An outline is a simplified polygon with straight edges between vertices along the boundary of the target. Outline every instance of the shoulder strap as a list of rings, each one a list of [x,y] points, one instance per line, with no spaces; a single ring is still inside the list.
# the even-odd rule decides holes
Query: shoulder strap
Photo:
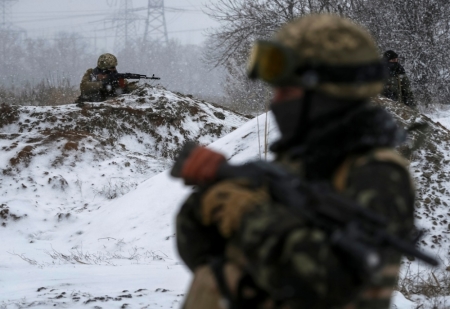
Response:
[[[359,167],[374,161],[383,162],[388,162],[393,163],[400,166],[405,169],[408,169],[409,161],[404,158],[393,149],[391,148],[377,148],[369,152],[361,155],[352,155],[346,158],[342,164],[337,168],[333,176],[332,181],[333,186],[337,192],[341,192],[345,190],[347,186],[348,177],[352,169],[356,167]]]

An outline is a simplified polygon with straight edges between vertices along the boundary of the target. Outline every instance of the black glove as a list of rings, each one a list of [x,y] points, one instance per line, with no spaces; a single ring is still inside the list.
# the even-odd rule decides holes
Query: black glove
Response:
[[[103,88],[104,89],[108,92],[112,92],[116,90],[114,89],[117,89],[119,85],[118,80],[114,78],[110,75],[109,75],[104,79],[102,80]]]

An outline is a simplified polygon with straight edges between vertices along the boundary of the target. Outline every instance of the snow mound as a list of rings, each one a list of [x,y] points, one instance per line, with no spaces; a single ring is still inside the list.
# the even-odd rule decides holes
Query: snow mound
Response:
[[[122,96],[102,103],[88,103],[81,109],[73,104],[55,107],[45,106],[15,106],[1,105],[0,110],[0,180],[0,205],[5,205],[1,211],[8,214],[0,217],[0,224],[7,225],[13,218],[14,212],[9,203],[19,195],[41,209],[46,208],[58,209],[58,213],[67,214],[93,208],[106,199],[114,199],[134,189],[139,183],[168,168],[179,147],[188,140],[193,140],[206,145],[229,133],[246,122],[248,118],[221,107],[180,94],[176,94],[159,87],[153,87],[146,85],[131,94]]]
[[[179,180],[171,179],[167,171],[143,182],[130,192],[112,201],[99,201],[94,208],[90,202],[73,211],[68,212],[65,206],[41,207],[49,201],[46,195],[38,199],[32,199],[9,196],[7,204],[0,199],[0,221],[5,216],[15,228],[3,230],[3,244],[0,253],[0,270],[4,276],[0,276],[0,304],[7,308],[32,306],[45,308],[49,306],[75,308],[104,303],[108,307],[127,303],[131,307],[149,307],[172,308],[179,306],[189,280],[189,275],[177,256],[174,246],[174,216],[191,189],[183,186]],[[448,242],[447,206],[450,202],[448,195],[450,177],[447,170],[449,131],[426,116],[389,100],[377,98],[374,103],[385,106],[404,128],[416,123],[427,122],[429,126],[426,132],[422,129],[412,131],[408,147],[402,146],[398,150],[406,154],[414,145],[419,149],[409,153],[412,172],[418,186],[417,225],[428,231],[420,245],[441,254],[449,251]],[[213,143],[209,146],[222,152],[235,164],[257,159],[271,159],[271,155],[265,152],[266,145],[279,137],[271,116],[262,115],[241,126],[236,130]],[[406,278],[413,262],[405,260],[401,284],[401,292],[395,293],[393,308],[411,308],[415,306],[408,300],[415,300],[417,306],[421,301],[409,287]],[[52,170],[47,190],[67,191],[73,185],[59,167]],[[131,101],[135,110],[140,106],[133,98],[145,98],[150,91],[160,92],[164,90],[148,89],[145,95],[136,94],[108,103],[112,108]],[[20,193],[29,191],[30,187],[20,189],[21,181],[15,181],[3,186],[2,192],[9,190]],[[58,175],[62,176],[70,185],[64,189],[65,184]],[[88,172],[88,177],[94,177],[96,173]],[[436,272],[436,280],[440,280],[440,273]],[[85,193],[85,183],[80,191]],[[16,138],[18,133],[9,133]],[[29,164],[34,164],[35,156]],[[43,165],[47,161],[43,160],[39,164]],[[24,280],[28,276],[34,280]]]
[[[176,253],[174,246],[174,216],[179,206],[191,190],[164,172],[143,182],[134,190],[112,201],[104,201],[95,207],[90,206],[83,210],[67,212],[60,212],[58,207],[50,209],[36,205],[28,200],[10,199],[8,206],[20,215],[19,209],[28,214],[26,219],[15,221],[12,229],[3,230],[0,254],[0,307],[11,308],[21,307],[46,308],[51,306],[66,308],[86,308],[86,306],[137,308],[153,307],[166,308],[179,307],[189,281],[189,275]],[[265,114],[247,123],[210,146],[225,153],[233,162],[244,162],[252,159],[270,157],[265,151]],[[279,134],[268,118],[267,137],[272,142]],[[38,203],[46,200],[45,195]]]
[[[450,223],[449,219],[450,191],[450,176],[449,172],[450,154],[450,131],[439,122],[435,122],[429,117],[403,105],[386,99],[378,99],[376,102],[387,109],[398,121],[400,125],[407,129],[418,124],[425,125],[409,132],[409,141],[398,149],[402,153],[410,160],[410,169],[414,177],[416,188],[416,225],[424,230],[425,234],[421,241],[421,246],[437,253],[450,248]],[[409,150],[413,148],[413,153]],[[447,259],[443,262],[448,263]]]
[[[419,244],[420,247],[435,255],[441,263],[440,268],[432,269],[420,262],[409,259],[405,259],[401,270],[399,286],[400,291],[410,300],[415,301],[415,307],[434,308],[441,308],[447,301],[448,290],[450,286],[449,276],[450,262],[448,255],[450,251],[450,213],[449,209],[450,201],[450,153],[450,129],[442,125],[440,121],[448,125],[449,112],[445,118],[444,112],[427,116],[402,104],[383,98],[378,98],[374,102],[384,107],[397,119],[399,124],[406,129],[410,128],[408,142],[397,149],[410,161],[410,170],[413,176],[416,187],[416,209],[415,216],[417,228],[424,232]],[[409,309],[412,306],[404,306]]]

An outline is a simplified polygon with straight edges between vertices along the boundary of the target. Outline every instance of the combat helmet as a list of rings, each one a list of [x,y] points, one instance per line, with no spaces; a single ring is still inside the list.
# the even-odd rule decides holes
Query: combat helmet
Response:
[[[98,59],[97,67],[103,70],[110,69],[108,68],[116,67],[118,64],[117,58],[113,55],[109,53],[107,53],[100,55],[100,57]]]
[[[376,43],[367,30],[348,19],[329,14],[303,16],[287,24],[280,29],[271,41],[256,41],[249,62],[248,72],[250,78],[258,78],[274,86],[298,85],[310,90],[321,92],[336,98],[359,100],[371,97],[381,92],[385,77],[385,69],[381,61]]]

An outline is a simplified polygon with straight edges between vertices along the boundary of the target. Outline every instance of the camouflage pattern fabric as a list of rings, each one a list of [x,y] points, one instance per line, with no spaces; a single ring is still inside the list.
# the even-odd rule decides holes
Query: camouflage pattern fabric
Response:
[[[86,99],[90,97],[101,97],[100,93],[103,89],[103,85],[101,81],[97,81],[94,77],[94,69],[91,68],[87,70],[82,79],[80,85],[81,96]],[[97,99],[93,101],[97,101]]]
[[[80,85],[81,97],[80,95],[79,101],[87,102],[101,102],[106,100],[118,96],[115,92],[105,90],[102,81],[98,81],[95,70],[91,68],[87,70],[82,79]],[[123,93],[129,93],[133,91],[138,88],[137,82],[128,83],[128,81],[125,81],[126,88],[124,89]]]
[[[293,20],[282,27],[275,35],[275,40],[285,46],[290,48],[295,51],[298,63],[297,67],[307,66],[313,63],[316,65],[323,65],[331,67],[338,66],[346,66],[351,67],[369,64],[379,62],[378,50],[375,41],[367,30],[348,19],[340,17],[336,15],[329,14],[315,15],[313,14]],[[319,83],[314,89],[333,97],[348,99],[364,99],[379,94],[383,87],[382,79],[364,83],[352,82],[343,83],[345,82],[335,83],[331,82]]]
[[[214,224],[218,227],[220,233],[223,237],[228,238],[236,231],[244,214],[250,211],[257,205],[266,203],[270,198],[265,188],[249,189],[245,181],[238,182],[235,180],[225,180],[210,188],[204,195],[202,201],[202,223],[206,226]]]
[[[104,70],[112,67],[116,67],[118,65],[118,61],[116,57],[113,55],[109,53],[105,53],[107,54],[102,54],[98,59],[97,67]]]
[[[383,96],[384,96],[395,101],[397,101],[409,106],[415,106],[414,98],[413,93],[411,89],[410,82],[408,78],[405,74],[390,76],[386,82],[385,87],[383,91]]]
[[[293,216],[289,209],[275,203],[259,203],[243,217],[239,229],[234,235],[232,240],[225,241],[216,228],[202,225],[199,204],[205,191],[199,188],[189,198],[183,206],[177,218],[177,242],[180,255],[192,271],[207,263],[216,256],[225,254],[226,243],[231,243],[242,251],[247,262],[245,270],[250,273],[256,283],[276,300],[283,300],[287,308],[326,308],[343,306],[352,301],[352,308],[389,308],[390,298],[392,290],[396,283],[401,255],[387,250],[385,254],[389,259],[376,282],[362,282],[358,281],[342,260],[333,250],[327,237],[321,230],[310,227],[301,218]],[[371,151],[361,156],[351,157],[345,164],[344,175],[340,172],[339,186],[342,195],[358,201],[362,207],[367,207],[391,219],[390,231],[404,237],[413,225],[413,216],[414,194],[409,174],[398,155],[384,148],[382,151]],[[301,162],[284,160],[282,164],[288,169],[299,172],[299,177],[303,177],[300,168]],[[246,188],[251,192],[253,188]]]
[[[406,105],[414,107],[415,106],[414,97],[411,89],[410,82],[407,76],[406,77],[406,72],[402,65],[397,62],[385,62],[388,70],[388,78],[384,87],[382,94],[387,97],[395,101],[398,101]]]
[[[267,293],[273,301],[270,307],[248,306],[241,309],[277,308],[290,309],[370,308],[388,309],[393,288],[396,284],[401,256],[391,248],[377,248],[384,262],[383,267],[374,278],[365,275],[345,256],[331,244],[330,235],[278,201],[268,192],[269,199],[259,197],[263,186],[257,188],[235,180],[233,184],[220,182],[207,187],[197,187],[181,208],[176,220],[178,250],[181,257],[193,273],[221,257],[225,257],[252,278],[257,287]],[[271,149],[277,153],[275,164],[280,165],[307,184],[326,183],[346,200],[350,199],[368,209],[389,219],[388,231],[406,240],[414,224],[414,190],[406,164],[392,148],[401,143],[404,133],[386,111],[369,107],[366,100],[383,89],[382,79],[374,78],[365,83],[348,81],[318,83],[305,93],[304,97],[279,103],[287,110],[277,118],[275,108],[271,108],[278,124],[286,120],[291,124],[302,119],[301,127],[292,126],[283,132],[298,134],[295,138],[289,137]],[[289,22],[274,36],[276,42],[296,52],[298,67],[312,63],[326,67],[340,66],[361,67],[374,63],[381,65],[376,45],[369,33],[349,20],[331,14],[308,16]],[[312,118],[313,103],[328,110]],[[234,204],[240,210],[228,211],[238,195],[240,200]],[[294,103],[301,104],[303,115],[292,107]],[[204,220],[205,207],[214,219]],[[314,199],[307,199],[304,204],[314,208]],[[323,100],[313,101],[315,94],[323,94]],[[328,200],[329,207],[337,206],[337,200]],[[230,256],[230,246],[240,253]],[[346,103],[341,106],[332,100],[337,99]],[[197,309],[210,309],[206,305]]]

